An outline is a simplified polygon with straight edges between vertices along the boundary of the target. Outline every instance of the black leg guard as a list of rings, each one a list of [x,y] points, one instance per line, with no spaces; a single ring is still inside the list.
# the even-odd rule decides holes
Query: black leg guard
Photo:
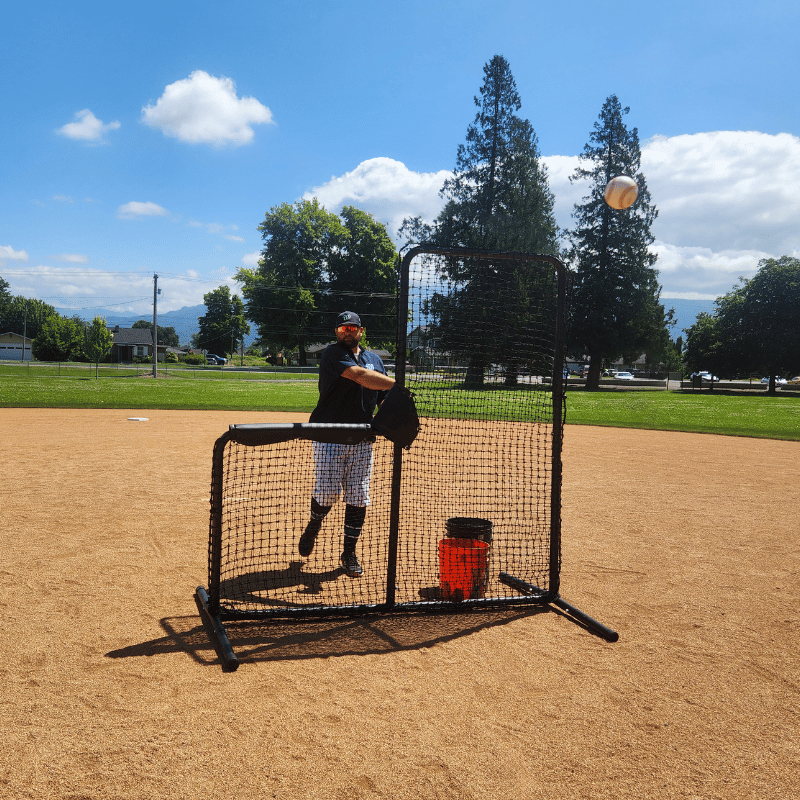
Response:
[[[321,506],[312,496],[311,501],[311,513],[312,519],[317,519],[322,520],[328,513],[331,509],[331,506]]]
[[[298,543],[298,550],[301,556],[308,557],[312,552],[323,521],[325,517],[330,510],[331,506],[320,506],[312,496],[311,503],[311,518],[306,527]]]
[[[343,551],[340,560],[343,569],[346,575],[352,578],[360,578],[363,574],[363,569],[359,562],[356,552],[356,546],[362,529],[345,526],[345,531],[343,547]]]
[[[345,525],[344,534],[343,552],[346,554],[351,554],[355,553],[357,543],[361,532],[361,528],[351,528]]]
[[[360,531],[364,524],[366,513],[366,507],[354,506],[347,503],[345,510],[345,528],[356,528]]]

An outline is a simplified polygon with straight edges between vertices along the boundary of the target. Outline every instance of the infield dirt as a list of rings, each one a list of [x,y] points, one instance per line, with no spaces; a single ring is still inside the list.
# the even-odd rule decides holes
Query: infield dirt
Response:
[[[564,449],[562,596],[620,633],[615,644],[593,636],[555,610],[530,609],[235,626],[231,638],[243,664],[236,673],[223,673],[192,595],[206,577],[209,484],[212,444],[231,422],[305,421],[305,415],[119,410],[0,409],[3,463],[0,676],[0,798],[349,798],[547,798],[553,800],[676,798],[786,800],[796,795],[800,761],[800,527],[800,443],[702,435],[566,426]]]

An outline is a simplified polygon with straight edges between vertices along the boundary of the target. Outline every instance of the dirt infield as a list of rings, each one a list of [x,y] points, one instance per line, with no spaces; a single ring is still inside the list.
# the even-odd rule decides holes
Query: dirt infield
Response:
[[[800,767],[800,525],[800,443],[568,426],[565,433],[562,595],[621,634],[614,645],[593,636],[555,610],[529,609],[433,616],[418,615],[236,627],[230,635],[243,664],[236,673],[224,673],[194,604],[194,588],[205,581],[212,442],[234,422],[298,421],[306,416],[159,411],[0,409],[3,475],[1,575],[0,798],[148,798],[416,798],[547,798],[553,800],[676,798],[785,800],[795,795]]]

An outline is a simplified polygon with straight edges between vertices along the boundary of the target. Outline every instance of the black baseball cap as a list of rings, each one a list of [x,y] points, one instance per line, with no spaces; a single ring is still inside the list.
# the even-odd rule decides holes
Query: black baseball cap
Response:
[[[361,321],[359,316],[353,312],[349,311],[344,311],[338,315],[335,328],[346,324],[353,325],[357,325],[358,327],[362,327]]]

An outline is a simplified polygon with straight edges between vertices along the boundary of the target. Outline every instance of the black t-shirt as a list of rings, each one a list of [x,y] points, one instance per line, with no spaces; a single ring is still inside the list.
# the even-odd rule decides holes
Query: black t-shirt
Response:
[[[362,348],[357,359],[347,346],[338,342],[328,346],[323,353],[320,365],[319,390],[319,401],[311,416],[309,421],[313,423],[337,423],[358,424],[371,423],[377,402],[385,396],[385,392],[369,389],[341,375],[348,367],[357,366],[387,374],[384,366],[379,356]]]

